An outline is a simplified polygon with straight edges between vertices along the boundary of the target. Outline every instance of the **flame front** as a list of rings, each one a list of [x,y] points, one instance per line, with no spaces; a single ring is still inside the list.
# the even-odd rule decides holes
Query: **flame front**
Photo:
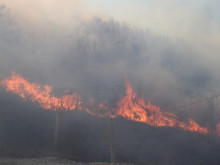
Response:
[[[117,114],[125,118],[133,121],[145,123],[152,126],[157,127],[165,127],[163,126],[170,127],[178,127],[184,130],[206,134],[210,132],[208,128],[202,127],[197,124],[194,120],[190,119],[189,119],[187,123],[179,121],[177,116],[175,114],[161,111],[160,107],[153,105],[149,102],[146,104],[143,97],[139,98],[138,98],[136,93],[134,93],[130,83],[126,78],[126,96],[122,98],[118,102],[117,104],[118,108]]]
[[[180,128],[187,131],[196,132],[204,134],[210,133],[210,129],[207,127],[203,127],[196,123],[194,120],[190,119],[186,122],[180,121],[176,115],[172,113],[161,111],[160,106],[153,105],[149,102],[146,104],[143,97],[138,97],[137,93],[133,92],[130,82],[126,79],[125,83],[126,87],[126,96],[122,97],[117,103],[117,106],[111,111],[107,101],[96,105],[93,99],[90,99],[88,104],[82,103],[80,98],[77,93],[70,94],[66,94],[60,97],[51,96],[52,88],[53,87],[46,85],[42,87],[42,86],[36,83],[31,83],[19,75],[14,72],[13,71],[11,77],[4,80],[0,82],[0,85],[5,87],[7,91],[18,95],[24,99],[39,103],[41,107],[47,110],[51,110],[55,111],[60,110],[74,110],[76,109],[85,111],[92,115],[95,115],[101,117],[114,117],[121,116],[126,119],[147,124],[151,126],[158,127],[175,127]],[[91,106],[94,109],[103,110],[96,112],[91,110]]]
[[[72,110],[76,109],[78,97],[76,93],[64,95],[59,98],[54,96],[51,96],[52,87],[47,85],[43,86],[43,89],[39,84],[35,83],[31,83],[26,80],[14,72],[12,72],[12,76],[10,78],[3,80],[0,84],[1,85],[5,87],[7,91],[16,94],[25,99],[32,100],[30,101],[38,102],[42,108],[49,110],[62,110],[60,109],[67,110]]]

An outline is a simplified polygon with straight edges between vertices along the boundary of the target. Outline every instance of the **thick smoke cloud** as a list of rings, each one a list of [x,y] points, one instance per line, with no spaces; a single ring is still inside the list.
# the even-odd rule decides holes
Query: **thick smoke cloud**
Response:
[[[216,66],[211,64],[209,58],[204,56],[192,46],[183,41],[173,40],[165,36],[157,34],[148,30],[142,30],[117,22],[112,19],[105,21],[99,18],[95,18],[88,22],[82,22],[73,27],[70,31],[61,32],[58,36],[54,33],[46,35],[35,35],[37,34],[22,31],[5,6],[0,6],[0,78],[1,80],[9,76],[12,69],[27,79],[32,82],[38,82],[42,84],[48,84],[54,86],[54,95],[61,95],[64,90],[77,91],[83,99],[93,98],[98,102],[107,100],[111,103],[112,107],[116,106],[117,101],[121,96],[125,94],[124,79],[125,74],[129,78],[135,90],[145,95],[145,99],[164,108],[189,102],[193,99],[201,98],[211,96],[220,92],[217,88],[219,81],[217,73]],[[90,144],[100,144],[107,148],[106,142],[96,139],[88,140],[87,136],[96,137],[101,128],[97,127],[94,132],[89,132],[92,126],[88,126],[88,123],[95,127],[101,123],[106,123],[100,119],[96,121],[75,112],[75,114],[63,115],[66,120],[62,126],[61,137],[64,147],[69,145],[66,140],[70,140],[73,134],[74,140],[83,144],[80,148],[75,142],[72,146],[79,152],[75,159],[81,160],[84,154],[84,161],[92,161],[98,157],[98,153],[89,150],[90,155],[84,152]],[[135,160],[142,163],[147,160],[144,158],[145,148],[158,144],[159,139],[154,136],[157,132],[151,128],[147,128],[149,134],[153,137],[149,137],[148,142],[143,139],[147,134],[144,134],[145,126],[135,125],[134,128],[142,127],[137,130],[128,130],[129,123],[121,119],[117,119],[116,124],[121,126],[117,130],[124,130],[124,135],[141,133],[134,138],[143,141],[143,146],[140,146],[138,153],[143,155],[136,160],[134,151],[137,146],[133,144],[130,149],[117,149],[117,154],[122,161],[131,161]],[[163,158],[156,160],[158,155],[151,151],[147,151],[151,160],[148,162],[155,162],[160,163],[167,158],[167,162],[172,162],[172,153],[166,153],[173,138],[174,137],[164,135],[168,140],[168,144],[159,143],[162,150]],[[28,122],[33,124],[31,120],[33,118],[33,110],[37,109],[34,105],[28,104],[27,109],[33,109],[27,113],[21,105],[27,104],[16,97],[6,93],[2,88],[0,96],[7,100],[11,98],[15,99],[15,107],[11,106],[11,110],[20,107],[28,117]],[[43,130],[34,122],[35,130],[42,132],[50,137],[52,133],[46,131],[53,127],[49,123],[54,121],[51,117],[52,113],[47,112],[45,119],[41,119],[47,127]],[[116,132],[116,137],[118,138],[117,145],[126,147],[130,142],[122,139],[120,132]],[[70,129],[68,124],[73,123],[73,118],[78,122],[74,127],[75,131],[68,133]],[[162,132],[168,132],[176,137],[180,136],[168,128],[162,128]],[[11,111],[5,111],[6,105],[2,103],[3,107],[2,113],[9,117]],[[47,144],[49,138],[44,141],[34,141],[34,145],[41,144]],[[33,145],[30,140],[28,144],[23,141],[16,141],[12,144],[21,143]],[[104,161],[107,159],[104,152],[101,158],[97,160]],[[22,137],[26,134],[35,134],[32,132],[22,132]],[[184,146],[184,140],[181,140],[180,146]],[[103,130],[103,136],[106,136],[106,130]],[[62,151],[68,153],[65,149],[61,147]],[[8,132],[10,137],[15,134]],[[38,114],[39,119],[44,115]],[[84,120],[87,125],[82,125]],[[78,133],[80,137],[75,136]],[[128,153],[122,153],[126,150]],[[103,148],[98,149],[100,152]],[[86,139],[81,139],[81,136]]]
[[[198,53],[194,48],[183,41],[174,41],[162,35],[158,35],[148,30],[141,30],[129,27],[128,25],[123,25],[113,20],[103,21],[98,18],[93,19],[90,23],[82,23],[71,30],[60,35],[37,36],[34,34],[27,34],[21,31],[12,18],[7,15],[6,8],[1,6],[1,76],[8,76],[10,71],[14,70],[25,77],[32,81],[53,85],[55,89],[60,90],[68,89],[75,90],[80,87],[80,93],[98,96],[104,98],[109,96],[112,90],[118,88],[117,86],[122,83],[125,75],[129,76],[136,90],[143,90],[147,100],[166,106],[177,104],[195,98],[200,98],[211,95],[217,89],[213,85],[216,80],[212,68],[207,66],[209,59]]]

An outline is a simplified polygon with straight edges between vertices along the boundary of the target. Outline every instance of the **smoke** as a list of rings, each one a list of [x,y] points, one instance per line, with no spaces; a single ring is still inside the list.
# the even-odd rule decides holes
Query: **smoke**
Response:
[[[110,103],[114,108],[118,99],[125,94],[124,77],[126,74],[134,88],[139,94],[143,93],[146,101],[150,101],[164,108],[185,103],[190,102],[194,99],[207,97],[220,93],[218,86],[219,82],[218,63],[216,59],[214,64],[213,59],[208,57],[195,46],[190,44],[183,40],[172,39],[164,35],[153,32],[150,30],[132,27],[127,24],[123,24],[112,19],[105,21],[99,17],[93,16],[88,18],[89,13],[84,15],[74,25],[62,30],[54,25],[54,22],[46,22],[49,28],[44,30],[40,27],[40,31],[36,25],[40,19],[36,18],[37,23],[33,25],[33,31],[26,30],[22,26],[27,24],[16,23],[17,17],[13,16],[8,8],[2,5],[0,9],[0,79],[8,77],[12,69],[27,79],[32,82],[38,82],[42,84],[48,84],[53,86],[55,95],[60,96],[64,90],[68,90],[79,93],[82,99],[94,98],[97,103],[108,99]],[[88,122],[88,117],[83,117],[76,112],[75,115],[79,117],[76,121],[80,123],[74,127],[77,129],[92,129],[88,125],[82,128],[77,128],[84,121],[88,124],[97,123],[93,121]],[[83,152],[87,145],[91,145],[92,142],[87,139],[86,143],[81,148],[74,144],[79,151],[79,157],[83,157]],[[66,128],[68,124],[73,122],[71,117],[64,114],[66,120],[62,128]],[[16,109],[22,105],[27,104],[20,100],[16,100],[15,108],[12,104],[12,109]],[[152,144],[156,144],[159,140],[151,137],[144,145]],[[63,136],[64,142],[66,137],[71,138],[70,134],[64,129]],[[138,131],[137,139],[142,139],[142,133],[145,127]],[[121,160],[126,160],[129,156],[123,156],[119,149],[118,154],[121,155]],[[126,126],[122,125],[119,130],[126,129],[125,134],[129,134],[125,127],[130,123],[125,123]],[[87,132],[80,130],[83,137],[89,136]],[[126,146],[129,141],[124,141],[120,139],[122,146]],[[8,98],[13,97],[1,91],[2,95]],[[68,18],[67,22],[76,21],[77,19]],[[54,120],[50,118],[47,123],[44,119],[45,125]],[[32,111],[27,115],[33,119]],[[84,142],[74,137],[75,141],[79,140],[81,145]],[[90,154],[96,157],[96,153],[92,153],[92,148]],[[135,149],[135,145],[133,145],[130,151]],[[167,141],[173,141],[170,136]],[[87,160],[93,160],[91,155]],[[116,136],[122,135],[118,131]],[[45,118],[52,115],[48,113]],[[119,125],[122,119],[118,119]],[[97,127],[96,131],[97,135],[99,131]],[[137,133],[133,129],[132,134]],[[153,135],[151,128],[148,128]],[[46,131],[39,129],[39,132]],[[133,155],[130,152],[126,155]],[[98,140],[98,144],[103,142]],[[106,160],[104,155],[102,160]],[[6,116],[11,115],[7,112]],[[46,129],[50,130],[49,125]],[[168,129],[168,132],[174,133]],[[72,134],[78,134],[73,131]],[[152,154],[153,158],[157,156]],[[142,154],[145,152],[138,151]],[[32,105],[28,105],[33,109]],[[105,137],[107,133],[103,133]],[[69,145],[65,142],[65,146]],[[152,158],[152,162],[156,159]],[[103,144],[106,147],[105,141]]]
[[[54,33],[57,30],[53,30],[54,35],[37,35],[33,33],[24,32],[20,26],[10,16],[10,12],[7,8],[2,6],[1,11],[1,75],[8,76],[12,69],[29,80],[51,85],[59,92],[66,89],[71,90],[79,90],[82,95],[96,96],[99,99],[107,99],[116,97],[119,93],[112,94],[113,91],[123,85],[124,74],[128,76],[136,90],[143,91],[147,100],[149,100],[164,107],[178,104],[189,101],[194,98],[201,98],[216,94],[220,91],[217,90],[215,85],[218,80],[216,65],[210,65],[212,61],[206,56],[194,47],[183,40],[174,40],[160,34],[146,30],[141,30],[113,20],[104,21],[98,17],[94,17],[90,22],[81,21],[69,31],[63,32],[58,36]]]
[[[76,26],[79,22],[84,21],[88,22],[94,17],[95,13],[88,8],[84,2],[78,0],[72,1],[68,0],[60,1],[55,0],[55,1],[50,0],[46,1],[41,0],[37,2],[33,0],[25,0],[17,2],[13,1],[2,1],[6,4],[10,9],[12,9],[11,13],[17,21],[23,30],[31,32],[38,33],[38,35],[47,35],[56,31],[55,33],[61,33],[66,30],[70,30],[71,26]]]

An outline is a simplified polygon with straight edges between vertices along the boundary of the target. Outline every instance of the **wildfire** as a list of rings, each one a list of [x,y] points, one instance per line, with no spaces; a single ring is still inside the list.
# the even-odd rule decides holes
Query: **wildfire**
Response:
[[[39,103],[42,108],[55,111],[58,110],[72,110],[76,109],[77,105],[77,104],[80,105],[81,104],[80,99],[77,94],[78,93],[68,94],[64,95],[59,98],[54,96],[51,96],[52,88],[51,86],[46,85],[42,87],[39,84],[35,83],[31,83],[26,80],[19,75],[14,72],[12,72],[12,74],[10,78],[3,80],[0,84],[1,85],[5,87],[7,91],[18,95],[23,98],[27,100],[30,100]],[[76,101],[79,100],[79,103]]]
[[[126,78],[126,96],[121,99],[117,104],[118,105],[118,109],[117,114],[127,119],[139,122],[142,122],[155,127],[161,127],[165,126],[170,127],[178,127],[185,130],[193,132],[197,132],[200,133],[205,134],[209,133],[209,128],[202,127],[197,124],[194,120],[190,119],[189,119],[187,123],[179,121],[177,116],[175,114],[161,111],[160,107],[153,105],[149,102],[146,104],[143,97],[138,98],[136,93],[134,93],[130,83]]]
[[[120,116],[129,120],[140,122],[156,127],[175,127],[180,128],[187,131],[196,132],[204,134],[210,133],[210,129],[206,127],[203,127],[196,123],[194,120],[190,119],[186,122],[180,121],[176,115],[172,113],[161,111],[160,107],[152,104],[149,102],[146,104],[143,96],[139,98],[135,92],[134,93],[130,83],[127,78],[125,82],[126,88],[126,96],[122,97],[117,103],[117,107],[113,110],[114,114],[109,110],[111,109],[107,101],[96,105],[93,99],[88,99],[90,100],[88,104],[82,103],[81,99],[77,93],[70,94],[66,94],[60,97],[56,97],[51,94],[52,90],[52,87],[47,85],[42,86],[42,85],[35,83],[31,83],[19,75],[14,72],[13,71],[11,77],[4,80],[0,82],[0,85],[5,87],[7,91],[18,95],[26,100],[30,100],[38,103],[43,108],[47,110],[51,110],[55,111],[62,110],[66,111],[69,110],[76,110],[76,109],[85,111],[92,115],[95,115],[101,117],[109,116],[110,117],[115,117]],[[95,111],[92,109],[97,109],[100,111]]]

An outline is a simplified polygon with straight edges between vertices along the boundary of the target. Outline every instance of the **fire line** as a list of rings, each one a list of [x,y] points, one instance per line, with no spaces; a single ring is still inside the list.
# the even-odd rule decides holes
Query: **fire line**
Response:
[[[207,134],[211,133],[210,128],[201,126],[192,119],[188,119],[187,122],[180,121],[178,117],[174,114],[169,112],[162,111],[159,106],[154,105],[150,103],[151,102],[146,103],[143,96],[138,97],[136,92],[134,92],[130,83],[128,79],[125,77],[126,95],[120,98],[114,111],[113,115],[111,111],[108,111],[112,108],[106,106],[103,102],[99,104],[94,107],[104,110],[104,114],[100,114],[89,109],[90,106],[86,106],[87,104],[83,103],[80,97],[77,93],[69,94],[65,94],[60,97],[57,97],[51,94],[52,90],[52,86],[46,85],[41,85],[37,83],[32,83],[22,77],[18,74],[12,71],[11,77],[7,78],[0,82],[1,86],[5,87],[6,91],[17,95],[26,100],[29,100],[33,102],[37,102],[43,109],[48,110],[57,111],[61,110],[65,111],[74,110],[86,111],[87,113],[101,117],[115,117],[120,116],[128,120],[144,123],[151,126],[156,127],[173,127],[182,129],[186,131],[195,132],[203,134]],[[93,101],[90,101],[89,105]]]

